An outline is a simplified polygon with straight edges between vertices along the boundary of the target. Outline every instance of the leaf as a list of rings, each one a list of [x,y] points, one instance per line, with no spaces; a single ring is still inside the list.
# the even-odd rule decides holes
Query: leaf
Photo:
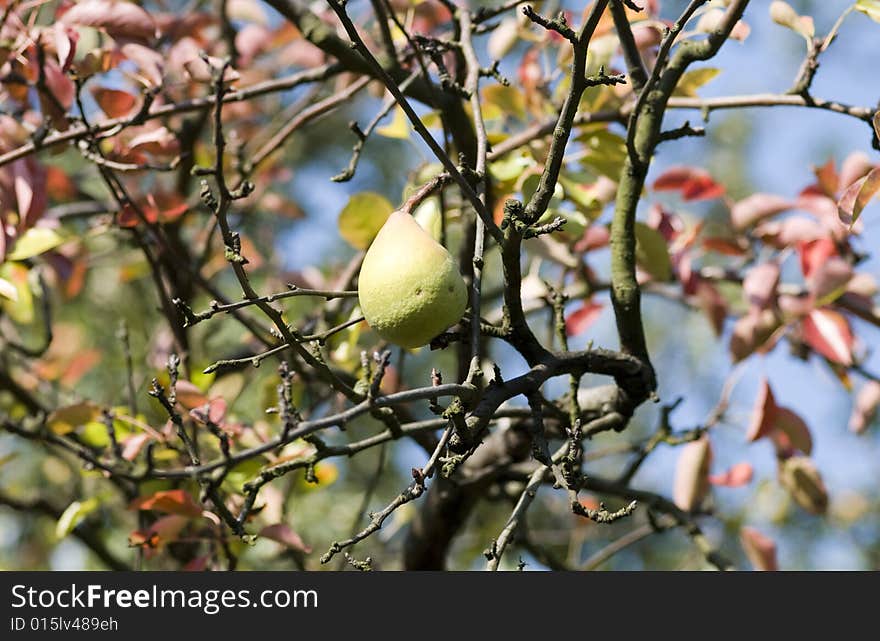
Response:
[[[665,282],[670,280],[672,276],[672,264],[666,240],[660,232],[640,222],[636,222],[635,232],[636,238],[636,257],[638,264],[657,281]]]
[[[847,187],[868,174],[876,166],[868,155],[861,151],[855,151],[847,156],[842,163],[839,176],[839,187]]]
[[[190,416],[195,420],[203,424],[209,423],[216,425],[222,425],[227,409],[227,402],[222,398],[214,398],[207,403],[199,407],[193,408],[190,412]]]
[[[797,450],[808,456],[812,453],[813,444],[809,428],[803,419],[796,412],[784,407],[777,407],[773,417],[772,423],[774,430],[773,437],[779,451],[788,453],[792,450]]]
[[[854,274],[852,266],[845,260],[836,256],[832,256],[820,264],[807,279],[807,285],[815,301],[815,306],[819,307],[829,304],[837,299],[847,290],[847,286]]]
[[[747,431],[746,438],[747,442],[753,442],[769,435],[772,431],[777,410],[777,406],[769,382],[765,377],[761,381],[756,399],[753,406],[750,424]]]
[[[812,460],[805,456],[794,456],[780,461],[778,473],[781,485],[786,488],[791,496],[798,505],[808,512],[814,514],[821,514],[826,513],[829,499],[827,490],[820,473]]]
[[[880,190],[880,167],[874,167],[869,173],[846,188],[837,204],[839,218],[844,224],[852,226],[858,219],[863,209],[868,203]]]
[[[699,439],[683,446],[676,465],[673,489],[673,500],[678,507],[685,511],[691,511],[698,507],[707,494],[709,487],[708,475],[712,457],[711,447],[708,437],[704,435]]]
[[[758,350],[769,350],[776,342],[771,340],[781,323],[776,313],[772,310],[752,307],[749,312],[736,321],[731,337],[729,348],[734,362],[739,362]]]
[[[800,258],[800,264],[803,275],[806,279],[810,279],[817,270],[830,258],[838,254],[837,246],[831,238],[825,237],[818,239],[799,243],[797,247]]]
[[[696,295],[699,306],[709,321],[716,336],[720,337],[722,333],[725,319],[728,313],[728,303],[717,287],[711,282],[705,279],[699,278],[696,285]]]
[[[864,14],[877,22],[880,22],[880,0],[859,0],[854,4],[854,9]],[[875,116],[875,127],[877,120]],[[878,137],[880,137],[880,133],[878,133]]]
[[[98,499],[94,497],[82,502],[78,501],[72,502],[64,511],[57,521],[55,534],[57,539],[63,539],[75,529],[85,518],[99,507],[100,503]]]
[[[14,302],[18,300],[18,291],[16,287],[12,283],[5,279],[0,278],[0,296],[8,299]]]
[[[521,120],[525,119],[527,114],[524,94],[516,88],[512,86],[506,86],[499,84],[485,86],[481,93],[483,103],[496,107],[505,116],[513,116]]]
[[[697,90],[715,78],[721,71],[720,69],[708,67],[690,70],[684,73],[673,91],[672,96],[689,97],[698,97]]]
[[[111,118],[121,118],[131,113],[137,103],[137,97],[128,92],[104,87],[92,87],[91,92],[98,105],[105,114]]]
[[[794,203],[777,195],[762,193],[756,193],[741,200],[734,204],[730,211],[732,225],[739,230],[748,228],[765,219],[785,211],[793,207]]]
[[[849,420],[849,429],[855,433],[860,434],[864,432],[876,416],[878,407],[880,404],[880,382],[869,380],[859,391],[856,397],[852,413]]]
[[[753,528],[745,525],[740,531],[740,542],[753,568],[759,571],[777,571],[778,569],[776,545],[773,540]]]
[[[275,541],[287,547],[307,554],[311,552],[311,547],[304,543],[300,535],[293,530],[290,526],[284,523],[279,523],[266,526],[259,532],[259,536]]]
[[[753,466],[745,461],[734,465],[723,473],[708,476],[709,483],[713,485],[718,486],[734,488],[744,486],[751,482],[753,475]]]
[[[5,298],[0,301],[3,311],[15,322],[22,325],[32,324],[35,315],[34,308],[34,296],[31,289],[29,274],[29,269],[21,263],[7,262],[0,266],[0,277],[11,284],[17,289],[15,298]]]
[[[586,166],[603,176],[616,182],[618,180],[627,155],[626,144],[625,140],[617,134],[609,131],[605,128],[599,129],[588,129],[576,138],[584,147],[584,155],[581,160]]]
[[[392,204],[383,196],[374,192],[361,192],[350,197],[348,202],[339,215],[338,226],[341,236],[351,245],[357,249],[367,249],[393,210]]]
[[[774,0],[769,7],[770,15],[773,21],[798,33],[808,40],[813,38],[815,34],[815,29],[813,19],[808,16],[801,16],[788,4],[780,0]]]
[[[150,14],[140,7],[132,3],[116,0],[86,0],[73,6],[61,16],[60,21],[64,24],[89,26],[103,29],[115,39],[133,39],[147,41],[153,39],[157,34],[156,24]]]
[[[685,201],[712,199],[722,196],[725,192],[724,187],[714,181],[706,171],[698,168],[683,166],[677,166],[667,170],[656,179],[653,185],[654,191],[680,191]]]
[[[28,259],[55,248],[65,242],[65,239],[53,229],[46,227],[33,227],[24,232],[16,241],[12,252],[7,255],[8,260],[20,261]]]
[[[121,454],[122,458],[129,461],[133,461],[139,454],[145,445],[151,440],[151,436],[145,432],[140,434],[134,434],[126,438],[122,443],[122,450]]]
[[[152,511],[193,517],[201,515],[203,508],[197,504],[189,493],[181,489],[154,492],[150,495],[136,498],[129,506],[129,510]]]
[[[177,402],[185,408],[189,410],[208,404],[209,400],[202,390],[193,383],[185,380],[179,380],[175,387]]]
[[[179,538],[180,534],[189,522],[189,518],[181,515],[173,514],[158,518],[147,530],[136,530],[129,535],[128,542],[130,547],[158,548]]]
[[[392,121],[387,125],[380,127],[375,130],[377,134],[389,138],[407,140],[410,136],[410,123],[404,111],[399,106],[394,109],[393,114]]]
[[[50,414],[46,420],[47,427],[54,433],[60,435],[68,433],[85,424],[99,419],[101,415],[101,409],[89,400],[78,403],[57,409]]]
[[[833,362],[846,366],[851,366],[853,362],[852,348],[854,340],[848,321],[839,313],[826,308],[812,310],[803,321],[803,333],[805,342],[815,351]]]
[[[779,264],[774,261],[770,261],[759,265],[749,270],[743,281],[743,291],[747,301],[752,305],[762,310],[775,305],[777,288],[779,284],[781,271]]]
[[[570,336],[579,335],[588,329],[597,319],[601,313],[604,306],[600,303],[590,300],[583,303],[580,308],[571,313],[565,320],[566,335]]]

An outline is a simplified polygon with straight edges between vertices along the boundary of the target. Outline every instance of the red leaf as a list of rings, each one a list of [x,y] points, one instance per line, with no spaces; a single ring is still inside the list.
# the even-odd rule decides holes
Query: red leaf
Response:
[[[830,158],[823,166],[812,168],[817,179],[817,185],[821,193],[829,197],[835,196],[839,188],[840,181],[833,158]]]
[[[720,336],[723,330],[724,321],[728,313],[728,304],[715,285],[708,281],[703,279],[699,279],[696,286],[696,296],[701,309],[708,319],[716,335]]]
[[[729,347],[731,354],[735,362],[741,361],[759,349],[769,351],[774,346],[776,341],[771,339],[781,323],[776,313],[772,310],[752,307],[749,312],[738,319],[734,326]]]
[[[725,193],[724,187],[714,181],[706,171],[699,168],[680,166],[671,168],[659,176],[652,187],[657,191],[680,191],[684,200],[689,201],[718,198]]]
[[[767,262],[752,268],[745,277],[743,284],[744,293],[749,303],[761,309],[765,309],[774,305],[776,300],[776,292],[780,278],[780,268],[777,262]]]
[[[126,43],[120,49],[121,54],[127,59],[136,65],[140,73],[137,75],[137,79],[143,84],[148,87],[157,87],[162,84],[164,65],[164,60],[161,54],[153,49],[137,43]]]
[[[655,204],[650,208],[646,223],[648,226],[660,232],[663,237],[668,243],[675,239],[683,229],[684,225],[680,217],[675,214],[669,212],[659,205]]]
[[[863,433],[876,416],[878,407],[880,404],[880,383],[872,380],[866,383],[859,391],[856,397],[852,413],[849,422],[849,426],[850,430],[858,434]]]
[[[197,421],[204,424],[211,423],[215,425],[222,425],[227,409],[227,402],[222,398],[217,398],[210,400],[207,404],[194,408],[190,411],[190,416]]]
[[[196,503],[190,494],[181,489],[174,490],[160,491],[148,496],[136,498],[129,506],[129,510],[154,511],[193,517],[201,514],[203,510],[201,506]]]
[[[307,554],[311,552],[311,547],[304,543],[301,537],[288,525],[284,523],[279,523],[264,527],[260,532],[259,536],[264,537],[282,544],[287,547]]]
[[[142,132],[129,140],[127,146],[128,151],[142,151],[154,154],[159,154],[172,152],[177,150],[179,144],[176,136],[164,127],[156,127],[156,128]]]
[[[145,433],[138,434],[134,434],[128,437],[123,441],[122,458],[129,461],[133,461],[138,455],[143,448],[150,439],[150,435]]]
[[[137,103],[137,98],[133,95],[125,91],[101,87],[94,87],[90,90],[98,105],[105,114],[111,118],[121,118],[131,113]]]
[[[807,285],[813,297],[822,304],[828,303],[840,296],[846,289],[847,285],[853,276],[852,266],[845,260],[836,256],[830,258],[819,265],[807,279]]]
[[[745,526],[740,530],[740,542],[750,562],[755,570],[762,571],[778,571],[776,545],[773,540],[751,527]]]
[[[762,378],[757,397],[753,407],[751,421],[746,436],[746,441],[753,442],[771,434],[778,409],[771,388],[767,379]]]
[[[79,32],[74,29],[60,23],[56,23],[53,30],[55,45],[59,64],[63,71],[67,71],[74,58],[76,51],[76,46],[79,39]]]
[[[821,265],[826,262],[829,257],[838,255],[837,246],[831,238],[824,237],[815,240],[799,243],[797,247],[800,257],[800,263],[803,274],[805,278],[809,278],[813,271]]]
[[[708,476],[709,482],[713,485],[735,488],[743,486],[751,482],[753,475],[753,466],[745,461],[734,465],[723,473]]]
[[[847,187],[866,175],[876,166],[864,152],[858,151],[852,153],[843,161],[840,172],[839,178],[838,189],[842,187]]]
[[[565,323],[567,336],[573,336],[578,335],[587,330],[597,319],[601,313],[603,306],[601,303],[590,301],[585,301],[581,307],[573,312],[567,317]]]
[[[773,431],[772,438],[777,448],[777,452],[784,457],[789,456],[796,450],[810,456],[813,447],[811,434],[808,426],[800,416],[790,409],[782,407],[777,407],[772,422]]]
[[[585,252],[601,248],[607,246],[610,241],[610,232],[607,226],[603,225],[590,225],[584,232],[582,237],[578,240],[574,246],[575,251],[580,252]]]
[[[730,213],[732,225],[737,229],[746,229],[765,219],[793,208],[794,203],[777,195],[762,193],[756,193],[734,204]]]
[[[756,227],[754,234],[767,244],[780,249],[794,245],[798,243],[811,241],[827,237],[827,229],[820,223],[813,219],[802,216],[791,216],[781,221],[768,221]]]
[[[711,446],[708,437],[704,435],[699,439],[684,445],[677,461],[673,489],[673,500],[678,507],[686,511],[691,511],[699,506],[709,489],[708,475],[712,458]]]
[[[848,366],[852,365],[853,361],[852,348],[854,340],[849,324],[846,318],[840,314],[827,308],[821,308],[812,310],[803,321],[803,333],[805,342],[815,351],[833,362]]]
[[[103,29],[115,39],[130,39],[148,41],[156,37],[156,25],[153,19],[145,10],[134,3],[114,0],[86,0],[71,7],[61,16],[60,21],[64,24],[89,26]]]
[[[868,203],[880,190],[880,166],[873,169],[865,176],[856,181],[844,191],[838,203],[838,212],[840,220],[846,225],[852,225],[857,221],[863,209]]]
[[[187,409],[191,409],[205,405],[210,401],[207,397],[196,385],[189,381],[183,380],[177,382],[175,389],[178,403]]]

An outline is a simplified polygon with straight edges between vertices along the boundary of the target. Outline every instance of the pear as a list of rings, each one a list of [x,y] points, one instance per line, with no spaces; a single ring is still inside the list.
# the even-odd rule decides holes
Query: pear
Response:
[[[373,241],[366,254],[359,275],[358,288],[360,305],[367,322],[382,338],[406,348],[415,348],[425,344],[461,318],[467,305],[467,288],[451,254],[420,226],[410,214],[396,210],[389,217]]]

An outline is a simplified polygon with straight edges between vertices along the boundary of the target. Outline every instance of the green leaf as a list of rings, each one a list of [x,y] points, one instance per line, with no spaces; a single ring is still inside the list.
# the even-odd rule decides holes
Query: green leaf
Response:
[[[267,460],[262,457],[256,457],[239,463],[231,469],[224,480],[224,484],[228,484],[231,491],[240,492],[243,485],[248,481],[254,478],[266,464]]]
[[[636,222],[636,257],[638,264],[655,279],[662,282],[670,280],[672,275],[672,265],[666,241],[661,233],[641,222]]]
[[[80,523],[90,514],[96,510],[100,504],[97,498],[92,498],[82,502],[76,500],[66,508],[58,520],[56,527],[56,538],[62,539],[72,532],[76,527]]]
[[[854,9],[866,15],[880,24],[880,0],[859,0],[854,4]]]
[[[95,404],[90,401],[86,401],[60,408],[52,412],[48,417],[46,421],[47,427],[56,434],[61,435],[68,433],[83,425],[97,420],[101,416],[100,408]]]
[[[523,121],[526,117],[526,106],[524,93],[515,87],[497,84],[484,87],[482,91],[482,101],[481,106],[485,109],[484,118],[491,119],[497,117],[514,116]]]
[[[362,192],[352,196],[339,215],[338,224],[340,234],[349,244],[358,249],[367,249],[393,210],[392,204],[382,195],[372,192]]]
[[[564,189],[566,199],[572,202],[580,212],[591,219],[597,218],[604,208],[604,204],[598,199],[594,190],[567,176],[560,176],[559,181]]]
[[[525,155],[518,155],[512,154],[491,163],[489,169],[491,175],[497,182],[504,183],[516,181],[523,173],[528,168],[534,165],[534,160]]]
[[[716,68],[704,67],[705,68],[694,69],[684,73],[672,94],[673,96],[688,97],[698,97],[697,89],[705,85],[717,76],[721,70]]]
[[[410,125],[407,116],[400,106],[395,108],[392,120],[389,124],[375,129],[376,133],[382,136],[390,138],[407,140],[410,136]]]
[[[0,305],[5,313],[15,322],[21,325],[30,324],[34,319],[34,310],[33,295],[29,278],[29,270],[24,264],[8,262],[0,266],[0,278],[9,283],[16,289],[16,295],[0,299]]]
[[[625,140],[620,136],[609,131],[604,128],[599,129],[589,129],[578,136],[577,140],[585,146],[585,154],[581,161],[589,168],[615,181],[619,180],[621,170],[625,161],[627,153]]]
[[[7,257],[10,260],[21,261],[41,254],[62,244],[65,240],[58,232],[52,229],[44,227],[34,227],[24,232],[15,242],[14,249]]]

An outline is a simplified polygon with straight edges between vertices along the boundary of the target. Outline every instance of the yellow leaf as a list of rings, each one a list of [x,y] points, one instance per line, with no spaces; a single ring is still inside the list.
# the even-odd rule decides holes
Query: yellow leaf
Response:
[[[683,97],[697,97],[697,89],[708,83],[720,73],[720,70],[716,68],[705,67],[688,71],[683,74],[672,95]]]
[[[13,251],[7,256],[8,260],[14,260],[18,261],[33,257],[43,253],[58,246],[64,242],[64,238],[56,231],[52,229],[44,227],[34,227],[26,231],[16,240]]]
[[[392,204],[383,196],[374,192],[361,192],[350,197],[348,202],[339,215],[338,226],[341,236],[354,247],[358,249],[367,249],[393,210]]]
[[[394,111],[392,121],[387,125],[376,129],[375,132],[384,137],[399,139],[408,139],[410,135],[410,125],[407,117],[401,107],[397,106]]]

